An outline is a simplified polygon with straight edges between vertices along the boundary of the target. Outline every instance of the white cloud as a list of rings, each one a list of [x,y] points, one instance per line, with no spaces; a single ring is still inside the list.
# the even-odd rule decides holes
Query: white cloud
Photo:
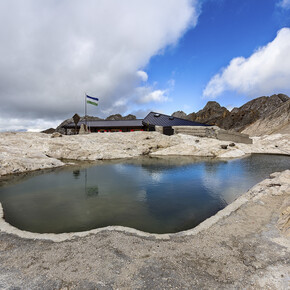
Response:
[[[40,118],[48,120],[62,119],[76,112],[83,115],[83,100],[84,92],[100,98],[99,105],[96,114],[100,115],[106,111],[110,111],[113,103],[121,98],[126,99],[120,106],[115,106],[115,112],[125,112],[131,97],[141,80],[145,82],[149,76],[142,70],[147,65],[151,57],[161,52],[169,45],[174,45],[187,29],[196,25],[199,12],[197,0],[145,0],[141,1],[127,0],[64,0],[60,1],[16,0],[0,1],[0,99],[1,103],[0,116],[28,119]]]
[[[41,118],[35,119],[26,119],[20,118],[22,119],[15,118],[11,118],[8,120],[5,118],[1,118],[0,116],[0,124],[2,124],[1,129],[0,127],[0,132],[11,131],[24,131],[37,132],[50,128],[56,128],[56,126],[60,124],[63,120],[59,120],[51,121],[40,119]]]
[[[264,95],[268,95],[281,92],[286,93],[290,93],[290,59],[289,55],[290,49],[290,28],[282,28],[277,34],[276,38],[265,46],[260,48],[252,54],[249,58],[239,57],[232,59],[229,65],[219,73],[214,76],[209,82],[203,92],[204,97],[211,98],[215,98],[220,95],[225,91],[230,90],[253,97]]]
[[[143,82],[147,82],[148,78],[148,74],[144,71],[139,70],[138,72],[137,70],[137,74],[139,77]]]
[[[282,0],[278,3],[278,7],[279,6],[285,9],[290,9],[290,0]]]
[[[140,87],[136,89],[137,99],[136,98],[136,103],[140,104],[144,104],[154,102],[160,103],[167,102],[169,99],[167,95],[168,94],[168,90],[155,90],[151,87]]]
[[[154,102],[164,102],[168,101],[168,97],[166,95],[166,90],[156,90],[152,92],[145,96],[144,95],[143,103]]]

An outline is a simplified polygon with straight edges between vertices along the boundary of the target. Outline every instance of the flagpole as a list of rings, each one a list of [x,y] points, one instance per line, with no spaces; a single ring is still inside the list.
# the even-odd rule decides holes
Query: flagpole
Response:
[[[85,131],[87,128],[87,107],[86,96],[86,92],[85,94],[85,128],[86,126]]]

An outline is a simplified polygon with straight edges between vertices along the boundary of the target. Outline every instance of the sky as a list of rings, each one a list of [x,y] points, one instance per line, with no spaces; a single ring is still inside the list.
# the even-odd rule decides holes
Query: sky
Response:
[[[103,117],[118,113],[125,115],[131,113],[142,119],[150,110],[170,114],[180,109],[187,113],[196,112],[204,107],[208,101],[216,101],[229,109],[240,106],[251,99],[264,95],[269,96],[275,93],[284,93],[290,96],[290,0],[94,0],[0,0],[0,131],[20,130],[37,131],[57,126],[61,122],[75,114],[84,115],[85,94],[99,98],[99,107],[88,105],[88,115]]]

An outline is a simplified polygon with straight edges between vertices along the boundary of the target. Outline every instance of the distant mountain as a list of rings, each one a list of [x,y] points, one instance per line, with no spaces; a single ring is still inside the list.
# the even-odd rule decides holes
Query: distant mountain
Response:
[[[182,118],[210,125],[216,125],[223,129],[236,131],[240,132],[244,130],[249,126],[257,121],[261,119],[265,120],[271,117],[277,109],[281,107],[281,111],[285,104],[289,102],[289,96],[282,94],[276,94],[269,97],[265,96],[254,99],[248,102],[239,108],[235,108],[230,111],[225,108],[220,106],[217,102],[213,101],[209,101],[204,108],[196,113],[192,113],[188,115],[181,111],[174,112],[173,115],[174,117],[176,114],[184,116]],[[287,105],[283,111],[286,115],[285,120],[287,120]],[[251,134],[257,133],[259,132],[253,132]],[[286,122],[282,122],[283,124]],[[278,112],[277,115],[278,118]]]
[[[123,117],[123,116],[119,114],[114,114],[116,115],[111,115],[104,120],[135,120],[136,118],[136,116],[131,114],[128,115]]]

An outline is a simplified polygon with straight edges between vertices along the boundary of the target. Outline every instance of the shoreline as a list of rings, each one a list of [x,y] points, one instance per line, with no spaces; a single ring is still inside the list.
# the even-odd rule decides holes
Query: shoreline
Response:
[[[290,282],[289,268],[290,238],[289,216],[290,210],[290,170],[271,174],[270,177],[260,182],[223,209],[194,228],[186,231],[170,234],[151,234],[119,226],[112,226],[84,232],[61,234],[38,234],[22,231],[13,227],[3,219],[3,209],[0,205],[0,279],[3,287],[58,289],[84,289],[88,288],[115,289],[142,288],[153,289],[176,288],[180,289],[189,288],[211,288],[234,289],[238,288],[257,289],[286,289]],[[113,137],[107,137],[107,141],[96,146],[95,142],[99,140],[96,136],[89,137],[86,144],[92,143],[92,147],[77,149],[77,154],[84,153],[88,159],[99,156],[92,151],[105,146],[115,155],[124,158],[146,155],[157,157],[159,152],[166,159],[166,153],[175,152],[181,157],[181,153],[198,153],[199,157],[213,153],[221,156],[226,152],[218,147],[226,142],[215,141],[183,135],[169,139],[158,134],[114,136],[117,145],[111,143]],[[29,158],[38,160],[37,167],[43,160],[50,171],[54,165],[50,160],[58,156],[64,156],[72,150],[66,150],[80,145],[84,138],[74,138],[63,141],[65,137],[56,139],[36,134],[34,140],[21,147],[11,160],[11,168],[25,168],[26,164],[31,164]],[[256,139],[251,148],[244,144],[236,144],[236,148],[228,150],[228,154],[241,150],[243,154],[237,158],[244,157],[248,154],[263,153],[276,154],[276,145],[289,149],[289,135],[276,135]],[[200,147],[192,146],[198,138]],[[14,175],[2,175],[1,180]],[[10,157],[15,153],[12,145]],[[53,153],[53,157],[47,157],[46,153]],[[130,147],[125,137],[130,137]],[[231,160],[230,154],[224,159]],[[23,167],[19,160],[26,162]],[[123,149],[127,153],[121,155]]]

